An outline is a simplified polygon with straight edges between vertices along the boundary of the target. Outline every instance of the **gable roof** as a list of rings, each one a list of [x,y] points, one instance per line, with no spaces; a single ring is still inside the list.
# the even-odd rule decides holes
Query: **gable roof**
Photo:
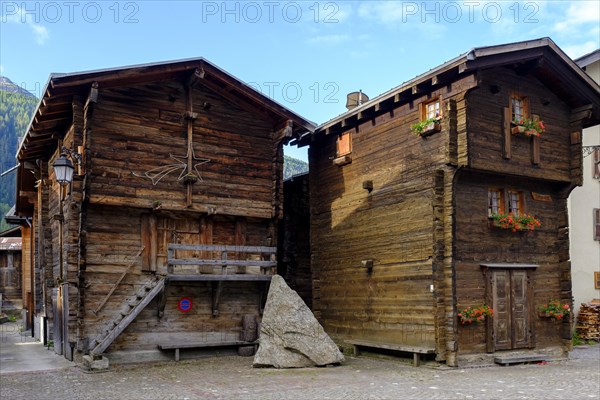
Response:
[[[591,64],[600,60],[600,49],[596,49],[595,51],[591,52],[580,57],[574,60],[577,65],[582,68],[583,68]]]
[[[279,124],[291,120],[293,137],[297,137],[314,129],[315,124],[274,101],[225,71],[203,58],[179,60],[71,73],[52,73],[49,78],[37,107],[17,152],[17,158],[20,162],[44,157],[52,149],[56,146],[56,140],[68,127],[72,120],[72,97],[76,95],[87,97],[93,84],[97,84],[99,90],[122,86],[177,79],[183,82],[195,74],[201,84],[243,107],[247,106]]]
[[[318,126],[312,133],[308,133],[292,144],[306,145],[310,144],[310,135],[328,134],[346,130],[365,120],[369,120],[401,104],[409,102],[427,92],[434,90],[462,77],[480,70],[502,66],[509,66],[533,73],[559,97],[573,108],[592,105],[592,113],[584,123],[585,128],[600,123],[600,86],[592,79],[548,37],[539,39],[493,46],[475,48],[396,87]]]

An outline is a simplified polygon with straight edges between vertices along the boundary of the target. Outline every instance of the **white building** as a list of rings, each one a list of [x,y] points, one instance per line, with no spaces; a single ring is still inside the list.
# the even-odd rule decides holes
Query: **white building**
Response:
[[[583,186],[575,188],[569,197],[570,239],[572,279],[575,315],[577,315],[581,303],[589,302],[593,299],[600,299],[600,125],[583,130],[584,171]],[[589,74],[596,82],[600,83],[600,49],[599,49],[574,61]]]

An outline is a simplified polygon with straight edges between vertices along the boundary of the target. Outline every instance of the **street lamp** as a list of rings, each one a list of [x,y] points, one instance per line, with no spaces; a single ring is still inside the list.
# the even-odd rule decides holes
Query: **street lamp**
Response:
[[[74,168],[72,163],[67,157],[67,153],[63,150],[59,158],[54,162],[53,166],[56,180],[61,186],[66,185],[72,182]]]
[[[68,332],[68,281],[66,271],[64,264],[64,219],[63,206],[64,196],[63,189],[73,181],[73,177],[74,167],[71,158],[79,164],[81,160],[81,156],[78,153],[70,151],[67,147],[62,147],[59,158],[53,163],[53,167],[56,181],[59,183],[59,212],[58,219],[59,225],[58,229],[59,243],[59,276],[57,280],[58,286],[57,300],[62,306],[63,313],[62,318],[61,336],[65,339]],[[66,352],[66,340],[63,340],[63,347]]]

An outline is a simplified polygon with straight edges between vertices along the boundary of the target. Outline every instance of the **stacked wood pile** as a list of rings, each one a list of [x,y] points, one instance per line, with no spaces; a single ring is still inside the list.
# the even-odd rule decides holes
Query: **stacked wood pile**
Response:
[[[580,309],[577,320],[577,325],[576,327],[579,337],[584,340],[600,340],[600,301],[596,301],[589,303],[582,303]]]

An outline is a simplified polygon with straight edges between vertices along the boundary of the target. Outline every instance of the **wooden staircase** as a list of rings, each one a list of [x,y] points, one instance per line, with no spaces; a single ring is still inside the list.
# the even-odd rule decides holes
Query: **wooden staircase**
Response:
[[[90,344],[90,354],[94,356],[102,354],[110,345],[157,295],[165,288],[165,277],[156,277],[147,283],[133,296],[127,300],[122,310],[113,317],[101,332]]]

